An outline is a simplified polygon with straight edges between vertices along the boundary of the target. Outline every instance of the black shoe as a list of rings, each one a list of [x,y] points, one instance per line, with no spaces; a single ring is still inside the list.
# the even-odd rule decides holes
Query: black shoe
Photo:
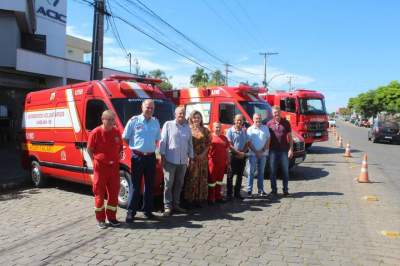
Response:
[[[156,216],[151,212],[147,212],[149,213],[145,213],[144,215],[147,219],[152,220],[156,219]]]
[[[226,200],[222,198],[221,199],[217,199],[216,202],[217,203],[222,203],[220,204],[226,203]]]
[[[252,192],[250,191],[248,191],[247,194],[249,198],[252,198]]]
[[[284,191],[283,194],[284,197],[289,197],[290,195],[290,193],[286,191]]]
[[[277,198],[278,196],[277,192],[273,192],[275,191],[271,192],[268,196],[270,198]]]
[[[243,200],[244,199],[239,193],[237,196],[236,194],[234,198],[238,200]]]
[[[266,192],[262,191],[259,193],[260,198],[261,197],[263,197],[268,195]]]
[[[129,214],[129,212],[126,217],[125,222],[128,224],[132,224],[134,222],[134,218],[133,214]]]
[[[103,221],[99,221],[97,225],[98,228],[101,229],[106,229],[107,227],[105,222]]]
[[[121,225],[121,224],[118,220],[114,219],[116,220],[110,220],[109,219],[108,224],[113,227],[117,227]]]

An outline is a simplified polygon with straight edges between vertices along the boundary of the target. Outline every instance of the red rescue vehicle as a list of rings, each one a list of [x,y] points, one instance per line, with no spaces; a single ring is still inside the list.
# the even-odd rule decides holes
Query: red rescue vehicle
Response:
[[[118,76],[114,75],[100,81],[92,81],[32,92],[26,95],[24,115],[22,125],[22,134],[23,164],[25,168],[30,169],[33,183],[38,187],[43,186],[47,176],[85,184],[91,184],[93,175],[93,165],[86,148],[89,132],[96,127],[101,124],[101,115],[103,111],[109,109],[114,111],[117,117],[115,122],[118,129],[122,132],[128,120],[134,115],[140,115],[142,100],[150,98],[155,100],[155,111],[154,116],[158,118],[161,126],[165,121],[174,119],[174,106],[159,89],[156,85],[161,80],[126,76]],[[119,205],[123,207],[127,205],[129,191],[131,180],[130,174],[131,153],[126,142],[124,146],[123,157],[120,161],[120,182]],[[156,180],[154,184],[154,195],[162,195],[163,175],[159,162],[157,168]]]
[[[313,90],[297,89],[297,90],[288,92],[282,91],[269,92],[260,94],[270,105],[276,105],[280,106],[283,116],[289,121],[293,129],[300,133],[304,140],[307,148],[311,147],[313,142],[328,141],[328,118],[325,105],[324,95],[321,93]]]
[[[211,129],[213,123],[219,121],[222,125],[223,131],[233,126],[235,114],[242,114],[245,120],[245,126],[248,127],[253,123],[252,118],[254,113],[260,113],[262,116],[262,121],[265,125],[272,117],[272,111],[270,105],[258,95],[259,89],[244,85],[240,85],[236,87],[220,86],[201,88],[183,88],[180,90],[167,91],[166,94],[176,105],[185,106],[186,110],[186,118],[194,110],[201,111],[203,118],[203,123]],[[294,131],[293,133],[294,145],[294,155],[290,163],[290,168],[304,161],[306,155],[305,150],[304,142],[303,138]],[[266,166],[268,171],[268,163]],[[266,175],[269,173],[266,170]]]

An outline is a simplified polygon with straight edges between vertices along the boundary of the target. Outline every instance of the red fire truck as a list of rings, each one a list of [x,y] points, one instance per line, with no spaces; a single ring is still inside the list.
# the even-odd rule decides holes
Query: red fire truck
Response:
[[[211,129],[213,123],[219,121],[222,125],[224,131],[233,125],[235,114],[243,114],[245,121],[245,126],[248,127],[253,123],[252,118],[254,113],[260,113],[262,116],[262,121],[265,125],[272,117],[272,111],[270,105],[258,95],[259,89],[245,85],[241,85],[236,87],[219,86],[203,88],[183,88],[180,90],[166,91],[166,95],[177,105],[185,106],[187,118],[193,110],[201,111],[203,118],[203,123]],[[294,155],[290,163],[290,168],[304,161],[306,155],[305,150],[304,141],[302,137],[294,131],[293,133],[294,145]],[[268,171],[268,163],[266,166]],[[269,173],[266,170],[266,175]]]
[[[142,100],[150,98],[155,100],[155,111],[154,116],[158,118],[161,126],[166,121],[174,118],[174,105],[165,96],[156,85],[161,80],[124,76],[114,76],[98,81],[92,81],[43,90],[29,93],[26,97],[22,129],[23,166],[30,170],[33,183],[38,187],[44,186],[47,176],[85,184],[91,184],[93,175],[93,165],[86,148],[89,132],[96,127],[101,124],[101,115],[103,111],[109,109],[114,111],[117,116],[115,123],[118,129],[122,132],[128,120],[134,115],[140,114]],[[131,180],[130,174],[130,163],[131,153],[126,142],[124,146],[123,157],[120,161],[120,183],[119,204],[124,208],[127,204]],[[156,180],[154,184],[154,195],[162,195],[163,175],[159,162],[157,168]]]
[[[324,96],[322,93],[313,90],[297,89],[297,90],[288,92],[284,91],[279,91],[263,93],[259,94],[271,105],[276,105],[280,106],[283,115],[290,123],[293,129],[299,132],[304,139],[307,148],[311,147],[313,142],[328,141],[328,118],[325,105]]]

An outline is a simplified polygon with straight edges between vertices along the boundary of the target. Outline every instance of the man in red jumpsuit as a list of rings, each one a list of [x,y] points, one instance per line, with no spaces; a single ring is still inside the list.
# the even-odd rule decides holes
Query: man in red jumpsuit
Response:
[[[93,161],[94,174],[93,181],[93,191],[95,198],[95,212],[98,223],[98,227],[101,229],[107,228],[105,222],[106,218],[111,226],[117,226],[120,224],[116,218],[120,181],[119,172],[119,162],[122,150],[122,139],[121,134],[115,126],[115,115],[110,109],[103,112],[101,119],[103,123],[90,132],[87,148],[89,154]],[[106,192],[108,197],[107,206],[104,206],[104,199]]]
[[[208,203],[211,204],[217,202],[221,203],[224,202],[221,189],[222,185],[222,181],[226,170],[229,164],[229,158],[228,154],[230,145],[228,140],[225,136],[221,134],[221,125],[218,121],[213,124],[213,129],[212,140],[208,155],[209,160],[208,164],[209,166],[208,189]]]

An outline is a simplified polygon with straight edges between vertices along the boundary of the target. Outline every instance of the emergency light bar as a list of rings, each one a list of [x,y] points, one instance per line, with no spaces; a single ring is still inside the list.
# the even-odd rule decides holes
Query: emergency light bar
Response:
[[[108,77],[107,76],[106,80],[110,80],[127,81],[134,81],[147,84],[158,84],[162,82],[162,80],[154,78],[150,78],[137,76],[123,75],[112,75]]]

